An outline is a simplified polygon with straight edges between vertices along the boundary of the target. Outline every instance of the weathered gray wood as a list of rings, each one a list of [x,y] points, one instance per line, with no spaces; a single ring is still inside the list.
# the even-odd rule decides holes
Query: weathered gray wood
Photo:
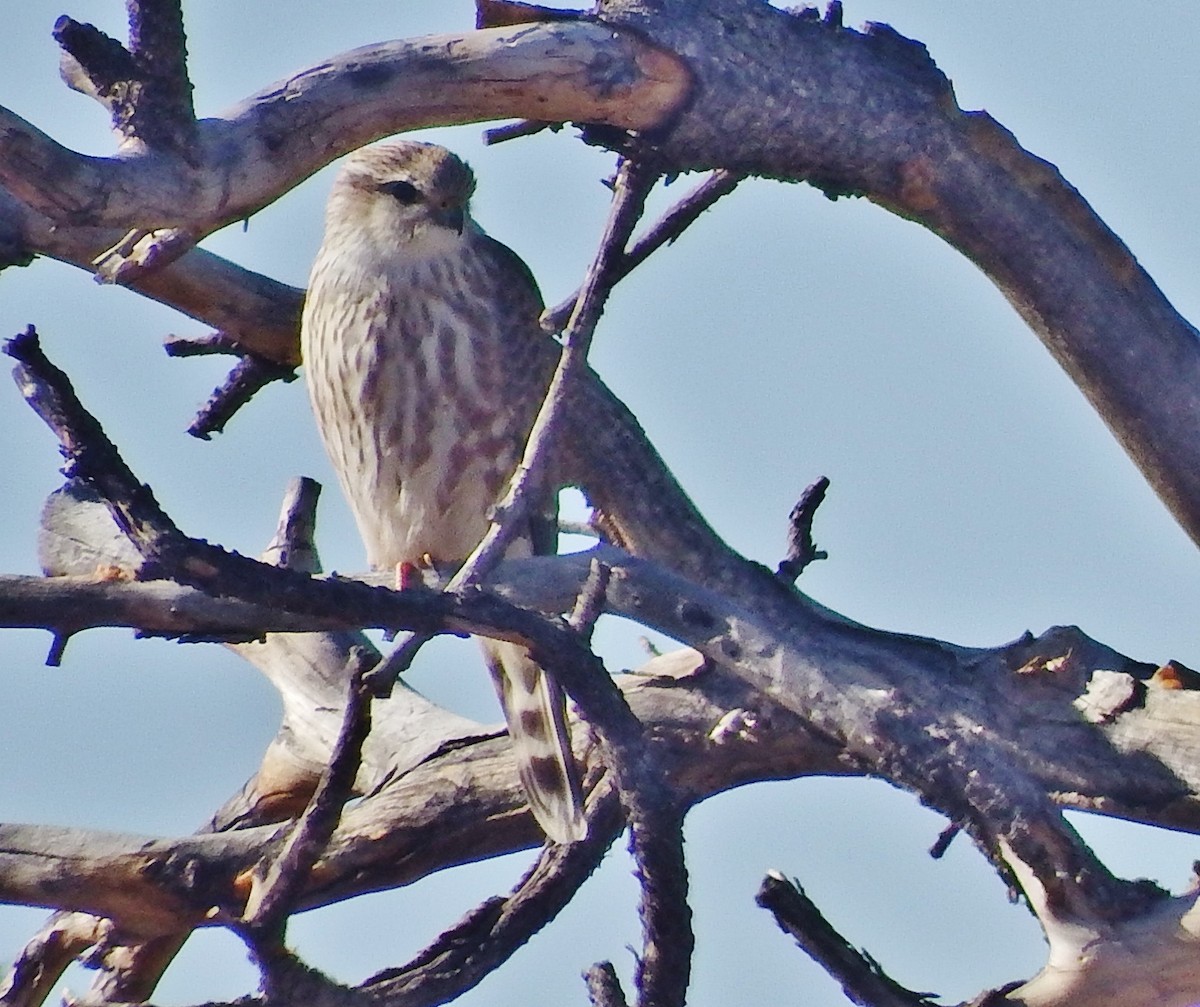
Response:
[[[6,185],[0,252],[9,260],[37,251],[83,264],[133,227],[116,265],[150,294],[235,333],[248,348],[291,360],[298,293],[194,251],[155,275],[148,259],[177,254],[194,238],[265,204],[337,154],[381,134],[428,123],[535,113],[659,129],[655,145],[667,168],[720,167],[814,182],[832,193],[856,191],[935,230],[985,269],[1080,385],[1187,531],[1200,540],[1200,343],[1135,261],[1054,169],[1026,152],[990,117],[964,113],[923,50],[881,27],[862,35],[746,0],[605,0],[599,11],[615,28],[581,20],[370,48],[327,62],[204,126],[188,159],[149,149],[117,159],[83,159],[0,109],[0,178]],[[585,489],[618,541],[639,559],[612,552],[607,606],[692,644],[709,663],[627,686],[634,711],[665,738],[664,768],[690,801],[744,780],[817,771],[872,772],[912,789],[968,827],[983,849],[1021,881],[1051,941],[1048,970],[1007,997],[1015,1003],[1181,1005],[1200,999],[1193,906],[1112,879],[1048,802],[1200,831],[1196,694],[1065,627],[988,652],[872,630],[824,610],[727,549],[693,509],[625,409],[591,379],[567,414],[566,472]],[[72,529],[48,547],[70,579],[5,579],[0,622],[74,632],[88,625],[130,624],[168,632],[293,631],[289,637],[237,647],[260,664],[285,697],[284,725],[256,778],[217,817],[259,822],[292,813],[314,781],[338,722],[340,671],[355,640],[341,613],[313,617],[120,578],[138,563],[118,548],[111,563]],[[312,905],[532,842],[503,745],[408,694],[382,703],[377,747],[367,754],[358,785],[372,794],[349,812],[308,888]],[[107,913],[138,937],[169,937],[240,908],[239,873],[277,840],[270,828],[160,842],[13,826],[0,835],[0,895],[10,899]],[[497,589],[557,612],[583,574],[567,560],[498,573]],[[488,618],[479,608],[455,625],[487,632]],[[438,747],[447,736],[468,742],[448,752]]]

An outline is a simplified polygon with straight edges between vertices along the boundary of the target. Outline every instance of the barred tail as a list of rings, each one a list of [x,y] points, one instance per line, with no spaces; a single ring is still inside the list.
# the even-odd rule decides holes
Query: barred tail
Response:
[[[558,843],[568,843],[582,839],[586,832],[578,770],[572,753],[563,693],[556,683],[530,657],[526,649],[514,644],[488,640],[481,640],[513,742],[519,776],[534,816],[548,837]]]

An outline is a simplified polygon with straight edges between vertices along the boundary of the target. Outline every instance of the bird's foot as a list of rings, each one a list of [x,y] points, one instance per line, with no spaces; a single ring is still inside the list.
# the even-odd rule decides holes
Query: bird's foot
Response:
[[[423,553],[416,562],[408,561],[402,561],[396,564],[395,589],[401,591],[425,585],[427,570],[437,572],[436,562],[430,553]]]

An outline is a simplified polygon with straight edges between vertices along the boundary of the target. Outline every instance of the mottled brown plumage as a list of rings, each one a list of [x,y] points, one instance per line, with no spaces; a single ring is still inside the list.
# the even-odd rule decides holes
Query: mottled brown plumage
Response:
[[[365,542],[371,565],[386,569],[426,559],[455,565],[465,559],[487,530],[487,514],[516,467],[549,379],[552,361],[537,322],[543,304],[531,273],[513,251],[487,236],[470,217],[468,203],[475,182],[469,168],[445,148],[413,141],[364,148],[347,159],[328,200],[324,240],[313,267],[302,322],[302,351],[312,403],[324,441]],[[536,818],[551,838],[565,842],[582,837],[584,826],[561,692],[520,646],[485,640],[485,649],[515,745],[520,775]],[[531,527],[509,553],[553,548],[554,529]]]

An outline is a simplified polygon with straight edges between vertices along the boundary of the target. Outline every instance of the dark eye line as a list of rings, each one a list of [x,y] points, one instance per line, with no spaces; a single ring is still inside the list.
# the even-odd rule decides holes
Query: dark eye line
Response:
[[[409,205],[420,201],[422,194],[412,183],[404,180],[396,180],[383,183],[379,187],[381,191],[394,198],[402,204]]]

